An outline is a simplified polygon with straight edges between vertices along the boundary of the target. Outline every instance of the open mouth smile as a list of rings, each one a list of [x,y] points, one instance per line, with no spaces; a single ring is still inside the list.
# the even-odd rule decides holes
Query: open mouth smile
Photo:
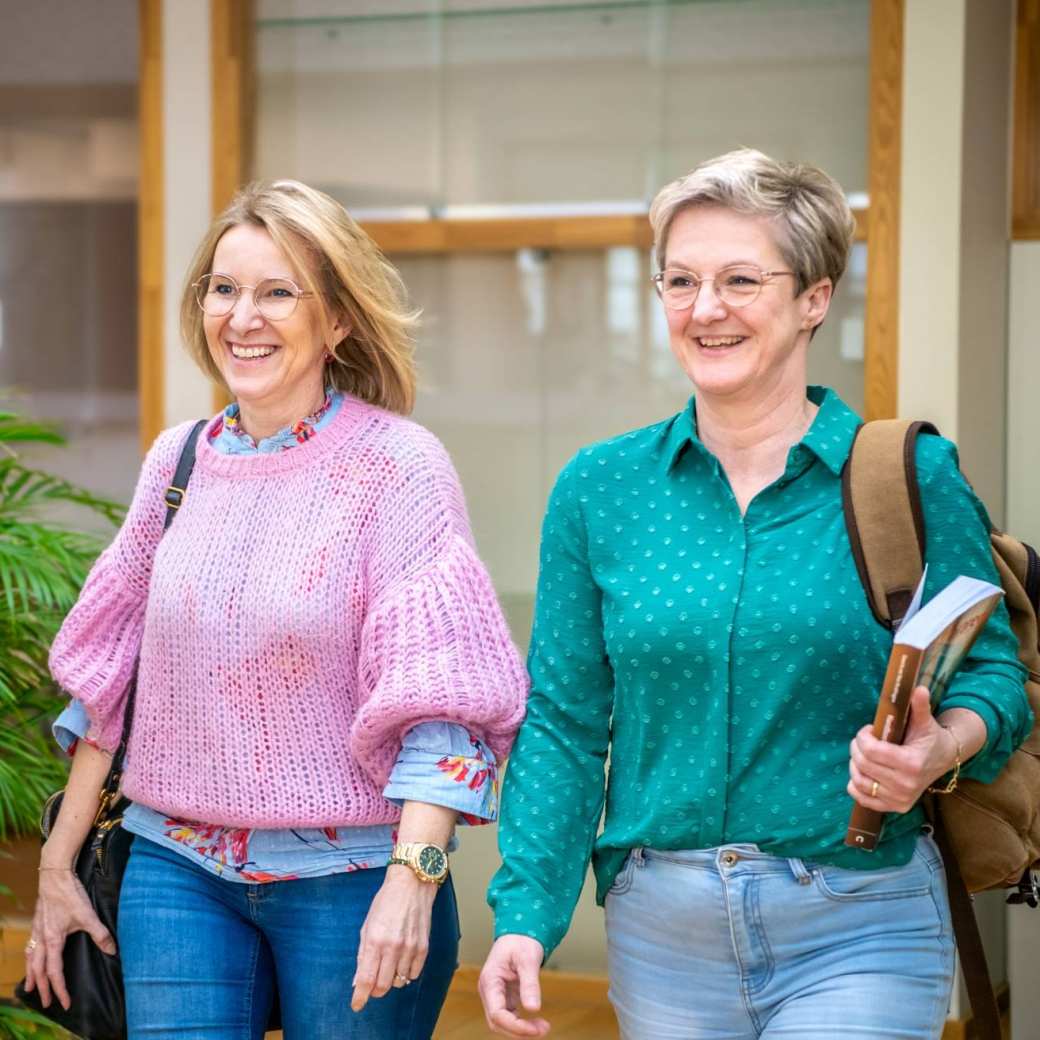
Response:
[[[276,352],[277,346],[268,344],[248,345],[228,342],[227,346],[234,359],[241,361],[250,361],[261,360],[270,356]]]
[[[748,337],[742,336],[704,336],[700,337],[695,337],[695,342],[703,349],[713,351],[719,351],[736,346],[743,342]]]

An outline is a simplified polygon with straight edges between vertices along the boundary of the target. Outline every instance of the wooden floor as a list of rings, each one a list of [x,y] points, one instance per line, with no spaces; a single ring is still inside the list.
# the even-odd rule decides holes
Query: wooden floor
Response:
[[[605,983],[601,979],[570,975],[554,977],[550,971],[543,974],[543,1015],[552,1025],[551,1036],[573,1040],[616,1040],[619,1034],[613,1013],[605,996]],[[435,1040],[485,1040],[494,1036],[487,1028],[476,989],[477,969],[464,967],[457,973],[435,1033]]]
[[[552,1026],[551,1037],[569,1040],[618,1040],[618,1031],[614,1015],[605,997],[605,983],[599,978],[571,975],[563,976],[543,973],[543,1014]],[[487,1028],[476,987],[478,968],[463,966],[457,972],[434,1034],[434,1040],[493,1040],[494,1036]],[[281,1040],[282,1033],[270,1033],[265,1040]]]

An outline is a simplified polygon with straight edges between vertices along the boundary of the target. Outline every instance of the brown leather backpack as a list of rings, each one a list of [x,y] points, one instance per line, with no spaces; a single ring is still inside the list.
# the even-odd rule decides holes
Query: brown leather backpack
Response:
[[[1030,735],[991,784],[963,778],[954,792],[942,797],[928,796],[925,805],[945,862],[953,920],[965,978],[974,1013],[977,1037],[1000,1039],[999,1018],[969,893],[1012,887],[1008,902],[1038,906],[1040,891],[1034,869],[1040,869],[1040,644],[1037,627],[1040,610],[1040,555],[1032,547],[994,528],[989,540],[1019,649],[1019,660],[1029,669],[1025,689],[1036,720]],[[860,426],[843,473],[843,498],[846,524],[857,569],[875,619],[892,630],[903,618],[922,573],[926,535],[915,461],[917,435],[939,433],[932,424],[902,420],[878,420]]]

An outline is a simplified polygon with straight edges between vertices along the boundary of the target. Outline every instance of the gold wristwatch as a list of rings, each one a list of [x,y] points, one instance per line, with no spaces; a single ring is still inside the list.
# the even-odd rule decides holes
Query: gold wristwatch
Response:
[[[392,850],[389,863],[409,866],[421,881],[441,885],[448,876],[448,858],[445,850],[436,845],[422,842],[397,843]]]

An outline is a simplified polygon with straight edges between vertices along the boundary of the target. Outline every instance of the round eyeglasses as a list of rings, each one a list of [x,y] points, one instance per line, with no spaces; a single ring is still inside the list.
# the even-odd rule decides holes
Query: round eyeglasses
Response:
[[[787,275],[794,276],[794,272],[780,270],[764,271],[753,265],[738,264],[720,269],[713,277],[702,277],[682,268],[668,268],[652,277],[652,281],[666,308],[670,310],[682,310],[691,306],[696,300],[702,285],[706,282],[711,282],[717,299],[730,308],[746,307],[757,299],[764,285],[774,277]]]
[[[217,273],[211,273],[203,276],[193,284],[198,305],[207,315],[218,317],[227,315],[235,308],[242,290],[253,289],[253,300],[257,309],[266,320],[273,321],[285,320],[293,314],[300,299],[315,294],[301,290],[292,280],[278,278],[266,279],[254,286],[238,284],[233,277]]]

